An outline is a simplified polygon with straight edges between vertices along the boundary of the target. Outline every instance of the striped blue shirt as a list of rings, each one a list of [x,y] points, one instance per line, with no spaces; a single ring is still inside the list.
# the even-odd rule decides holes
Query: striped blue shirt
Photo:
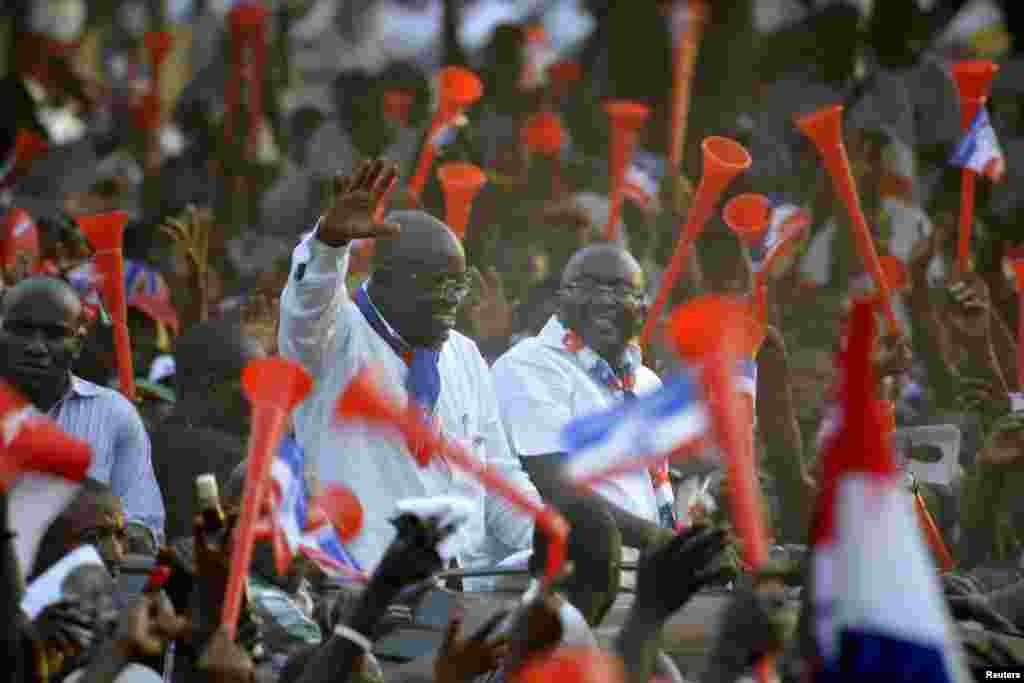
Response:
[[[134,406],[118,392],[72,376],[70,388],[66,395],[50,409],[49,414],[65,432],[88,442],[94,456],[87,476],[109,484],[114,494],[120,498],[127,522],[140,523],[151,530],[159,541],[163,538],[165,514],[161,492],[155,478],[151,457],[151,444],[142,420]]]

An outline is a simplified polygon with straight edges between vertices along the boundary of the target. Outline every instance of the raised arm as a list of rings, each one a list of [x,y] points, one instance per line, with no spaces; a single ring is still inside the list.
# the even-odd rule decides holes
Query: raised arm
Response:
[[[334,183],[334,196],[331,208],[322,215],[313,233],[303,240],[294,251],[288,282],[281,296],[278,340],[281,356],[300,363],[313,377],[320,374],[322,354],[335,330],[336,315],[343,298],[347,296],[345,281],[348,265],[349,245],[352,240],[395,235],[399,226],[377,220],[376,215],[378,207],[397,177],[396,168],[381,161],[364,162],[352,176],[338,176]]]

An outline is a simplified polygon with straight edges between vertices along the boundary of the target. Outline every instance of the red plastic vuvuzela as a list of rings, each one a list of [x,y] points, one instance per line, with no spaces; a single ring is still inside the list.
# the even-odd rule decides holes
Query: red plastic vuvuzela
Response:
[[[623,683],[626,678],[621,660],[609,653],[597,648],[574,646],[564,646],[551,651],[541,651],[525,662],[522,666],[512,673],[510,678],[513,683],[547,683],[553,681],[560,683]]]
[[[685,361],[699,365],[713,427],[726,460],[732,520],[741,540],[746,564],[756,571],[767,559],[767,543],[753,448],[748,447],[747,426],[743,424],[744,409],[735,388],[733,375],[737,359],[742,357],[748,343],[748,306],[739,299],[703,295],[674,311],[668,327],[669,336],[676,351]]]
[[[243,495],[242,511],[233,537],[231,567],[225,598],[222,620],[233,640],[241,606],[241,601],[249,568],[260,515],[260,506],[265,504],[271,467],[276,449],[287,432],[289,415],[308,394],[312,387],[312,380],[302,367],[296,363],[277,357],[251,361],[242,374],[242,388],[251,404],[252,416],[247,456],[247,473]]]
[[[475,73],[462,67],[445,67],[437,74],[438,106],[432,121],[429,133],[421,151],[415,172],[409,184],[409,192],[415,197],[420,197],[425,186],[434,157],[433,139],[442,129],[449,125],[478,100],[483,95],[483,83]]]
[[[266,26],[270,13],[261,3],[249,1],[236,4],[228,14],[228,25],[231,37],[233,67],[225,86],[225,103],[224,130],[225,140],[231,141],[234,130],[234,122],[240,103],[241,84],[245,82],[248,92],[248,103],[250,123],[247,144],[251,147],[257,145],[263,110],[262,97],[262,87],[266,57]],[[246,55],[248,49],[250,56],[247,62]]]
[[[641,346],[646,346],[673,289],[680,276],[684,273],[689,250],[712,215],[716,204],[721,195],[736,176],[750,167],[752,160],[746,149],[738,143],[728,138],[712,136],[702,142],[703,162],[703,174],[685,225],[679,237],[653,306],[646,319],[640,340]]]
[[[768,198],[760,194],[748,193],[734,197],[726,203],[722,215],[724,221],[748,249],[759,249],[763,243],[770,225],[771,213],[771,204]],[[767,324],[767,286],[763,271],[759,270],[755,275],[754,291],[756,310],[755,315],[758,321]]]
[[[604,107],[609,119],[610,130],[609,157],[609,174],[611,182],[609,220],[605,230],[605,240],[612,241],[620,238],[619,229],[626,169],[631,162],[635,149],[639,132],[649,116],[649,108],[642,104],[634,102],[617,100],[605,103]]]
[[[1017,294],[1018,302],[1017,361],[1017,379],[1019,392],[1024,392],[1024,246],[1009,248],[1004,257],[1004,267],[1010,277]]]
[[[129,216],[126,212],[117,211],[78,217],[77,223],[95,253],[93,259],[96,270],[100,278],[100,289],[113,322],[115,347],[121,392],[130,400],[135,400],[136,395],[130,336],[127,325],[127,300],[125,288],[124,261],[122,249],[124,232]]]
[[[961,128],[965,132],[970,128],[977,113],[987,100],[991,89],[991,84],[1000,67],[989,60],[966,60],[953,65],[953,77],[957,87],[961,112]],[[969,268],[970,244],[974,213],[976,172],[972,169],[962,168],[961,201],[957,250],[957,265],[960,272],[965,273]]]
[[[759,244],[763,238],[769,226],[771,204],[767,197],[760,194],[749,193],[739,195],[729,200],[724,207],[722,215],[724,221],[742,241],[746,245],[750,246]]]
[[[487,182],[487,177],[476,165],[463,162],[452,162],[439,166],[437,173],[445,197],[446,215],[446,222],[460,240],[464,238],[471,214],[474,199]]]
[[[384,92],[382,96],[382,106],[385,117],[403,127],[408,127],[411,108],[415,98],[415,94],[412,91],[392,89]]]
[[[351,490],[342,486],[331,484],[326,486],[321,494],[312,500],[311,507],[321,512],[336,530],[342,542],[349,542],[355,539],[362,531],[364,519],[364,513],[363,508],[359,500]]]
[[[141,114],[141,123],[143,127],[149,130],[159,129],[162,115],[161,88],[163,66],[173,46],[173,37],[169,32],[165,31],[146,32],[143,41],[148,55],[152,73],[152,77],[149,92],[146,96]]]
[[[552,112],[545,111],[532,115],[523,128],[521,133],[522,141],[532,154],[550,159],[552,163],[552,197],[557,198],[561,193],[562,188],[560,156],[565,137],[563,127],[558,116]]]
[[[407,445],[416,444],[416,448],[409,447],[409,451],[420,467],[428,466],[433,454],[442,457],[450,464],[476,477],[489,492],[503,497],[512,505],[534,518],[535,522],[548,536],[550,543],[545,579],[550,582],[557,578],[565,560],[569,525],[557,511],[532,499],[494,467],[480,462],[459,444],[448,440],[434,430],[424,418],[422,411],[411,401],[404,407],[387,397],[378,387],[377,374],[371,369],[364,369],[350,382],[336,403],[335,416],[341,422],[361,422],[397,431],[401,434]]]
[[[820,155],[832,180],[835,193],[844,204],[852,221],[854,240],[863,266],[871,276],[876,286],[891,330],[896,332],[900,327],[893,310],[889,288],[884,276],[875,246],[872,234],[864,216],[842,136],[842,106],[836,105],[822,109],[797,120],[796,125],[804,135],[812,141]]]
[[[6,382],[0,380],[0,490],[8,491],[22,473],[31,472],[54,475],[73,481],[80,481],[85,477],[92,460],[92,450],[86,442],[66,434],[55,421],[36,410],[28,400]]]

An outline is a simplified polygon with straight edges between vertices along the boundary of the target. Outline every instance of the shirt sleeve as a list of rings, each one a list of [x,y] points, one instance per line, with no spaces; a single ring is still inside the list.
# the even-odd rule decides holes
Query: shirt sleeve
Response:
[[[570,379],[553,364],[523,357],[517,353],[517,357],[503,356],[493,367],[493,381],[495,390],[500,399],[500,416],[512,450],[521,458],[562,452],[561,432],[572,418]]]
[[[301,241],[294,251],[288,281],[280,300],[279,348],[282,356],[300,363],[313,378],[319,376],[324,352],[334,334],[339,307],[348,295],[345,283],[349,256],[349,246],[331,247],[317,240],[315,231]]]
[[[484,444],[487,464],[495,468],[518,489],[535,501],[542,501],[540,496],[518,458],[512,454],[501,419],[494,387],[489,371],[481,357],[479,364],[480,410],[479,423]],[[486,495],[485,500],[485,522],[487,535],[494,537],[512,551],[518,551],[531,547],[534,527],[532,518],[500,496]]]
[[[151,442],[143,423],[134,406],[125,401],[121,424],[114,447],[114,458],[110,478],[111,491],[120,498],[127,521],[143,525],[153,533],[157,543],[161,543],[164,536],[165,510],[161,492],[154,473],[151,455]]]

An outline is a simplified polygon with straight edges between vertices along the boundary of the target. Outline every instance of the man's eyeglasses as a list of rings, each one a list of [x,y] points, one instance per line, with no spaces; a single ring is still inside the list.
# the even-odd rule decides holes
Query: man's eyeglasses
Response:
[[[607,295],[618,301],[637,302],[642,301],[644,297],[644,290],[624,283],[613,284],[586,278],[572,282],[568,285],[568,289],[581,291],[591,295]]]
[[[444,298],[454,297],[460,301],[469,294],[471,287],[471,281],[468,273],[456,275],[448,274],[441,275],[421,273],[406,273],[398,274],[393,271],[376,271],[373,277],[390,286],[400,282],[416,291]]]

